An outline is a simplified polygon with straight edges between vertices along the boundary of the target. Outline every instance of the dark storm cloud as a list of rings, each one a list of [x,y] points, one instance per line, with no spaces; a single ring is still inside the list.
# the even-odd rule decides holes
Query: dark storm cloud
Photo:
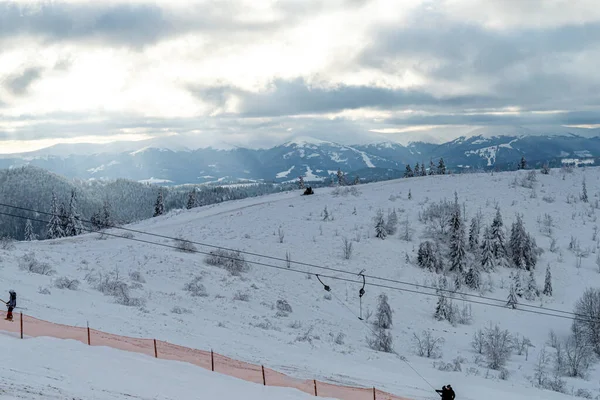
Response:
[[[338,85],[330,88],[312,87],[302,79],[289,80],[275,80],[269,90],[257,93],[249,92],[230,87],[204,88],[191,88],[192,92],[198,97],[204,100],[216,100],[222,102],[230,95],[237,95],[241,101],[239,108],[239,115],[249,117],[267,117],[293,115],[331,113],[346,110],[365,108],[388,109],[417,106],[425,108],[461,108],[470,106],[474,104],[484,104],[488,106],[494,106],[502,103],[498,99],[482,96],[458,96],[438,98],[422,91],[416,91],[365,86]]]
[[[152,44],[176,35],[191,32],[206,32],[227,34],[238,32],[267,31],[277,26],[277,22],[258,23],[233,21],[232,15],[236,10],[236,6],[229,2],[211,3],[207,5],[190,4],[185,10],[162,8],[155,4],[107,4],[97,3],[75,4],[50,2],[34,7],[27,7],[11,2],[0,3],[0,38],[9,38],[21,35],[39,36],[48,41],[77,40],[94,40],[107,44],[126,45],[136,47]]]
[[[12,93],[16,95],[21,95],[25,94],[32,83],[40,78],[43,70],[40,68],[34,67],[30,67],[15,75],[8,77],[4,82],[0,84],[0,87],[4,86]]]

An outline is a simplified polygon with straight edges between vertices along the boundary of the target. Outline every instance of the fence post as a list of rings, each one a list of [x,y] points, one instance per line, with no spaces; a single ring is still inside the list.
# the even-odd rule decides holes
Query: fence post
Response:
[[[157,345],[156,339],[154,339],[154,350],[155,358],[158,358]]]
[[[314,390],[315,396],[318,396],[317,387],[317,383],[316,379],[312,381],[314,381]]]
[[[214,354],[212,348],[211,351],[211,369],[214,373],[215,370],[214,365]]]
[[[376,400],[376,389],[377,388],[373,387],[373,400]]]
[[[22,340],[23,338],[23,314],[24,313],[20,312],[20,336]]]
[[[262,370],[263,385],[266,386],[266,381],[265,372],[264,365],[261,366]]]
[[[89,325],[89,323],[87,323],[87,333],[88,345],[91,345],[91,335]]]

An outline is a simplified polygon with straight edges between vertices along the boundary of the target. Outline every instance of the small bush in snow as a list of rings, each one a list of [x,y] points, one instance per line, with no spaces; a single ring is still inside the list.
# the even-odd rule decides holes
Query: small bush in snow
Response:
[[[393,338],[390,332],[385,329],[380,327],[376,327],[373,335],[371,338],[367,338],[367,343],[370,348],[376,351],[391,353],[393,352]]]
[[[314,328],[314,326],[310,326],[307,331],[306,331],[302,334],[297,336],[295,340],[297,342],[307,342],[311,344],[312,344],[313,340],[319,340],[319,336],[315,336],[312,332]]]
[[[131,280],[134,282],[143,283],[141,284],[146,283],[145,279],[140,271],[131,271],[129,275]]]
[[[233,300],[248,302],[250,299],[250,295],[247,293],[238,292],[234,295]]]
[[[178,314],[191,314],[191,311],[185,308],[177,306],[175,306],[171,309],[171,313]]]
[[[249,270],[249,266],[244,257],[239,251],[235,250],[230,251],[222,249],[218,249],[211,252],[205,259],[205,261],[208,265],[217,266],[225,269],[232,275],[238,276]]]
[[[444,339],[440,337],[434,337],[431,331],[423,331],[421,335],[413,334],[413,343],[417,355],[422,357],[433,358],[437,358],[441,357],[441,346],[444,342]]]
[[[547,203],[554,203],[556,199],[555,198],[555,197],[550,195],[546,195],[542,197],[542,200],[546,202]]]
[[[489,327],[484,330],[483,335],[484,354],[486,358],[488,368],[499,370],[503,367],[509,359],[514,348],[514,341],[512,335],[506,330],[501,330],[499,326],[495,325],[494,327]]]
[[[184,290],[190,292],[190,294],[194,297],[206,297],[209,295],[208,294],[205,287],[204,286],[201,282],[202,278],[201,276],[196,276],[193,280],[189,282],[184,286]]]
[[[278,230],[278,242],[280,243],[284,243],[285,233],[282,227],[280,226]]]
[[[300,321],[296,320],[292,322],[287,326],[290,328],[294,329],[298,329],[302,327],[302,323]]]
[[[28,253],[21,257],[19,261],[19,268],[28,272],[43,275],[51,275],[55,273],[55,270],[51,267],[49,263],[43,262],[38,261],[35,257],[35,253]]]
[[[265,320],[255,324],[252,324],[250,325],[264,330],[274,330],[278,331],[281,330],[274,325],[267,319],[265,319]]]
[[[0,248],[4,250],[13,250],[15,249],[15,245],[14,244],[15,240],[10,237],[6,236],[2,236],[4,237],[0,238]]]
[[[115,298],[116,302],[121,305],[137,307],[143,305],[143,300],[139,298],[131,297],[130,292],[130,287],[122,280],[117,269],[113,272],[105,275],[100,274],[97,278],[93,279],[96,285],[96,289],[106,295],[109,295]]]
[[[277,300],[276,305],[277,310],[288,313],[292,313],[292,308],[286,300]]]
[[[502,380],[508,380],[510,374],[508,370],[504,368],[503,367],[500,371],[499,378]]]
[[[345,236],[342,241],[343,258],[347,260],[351,258],[353,251],[353,242],[347,238]]]
[[[38,289],[38,293],[41,294],[46,295],[50,295],[51,293],[51,291],[47,288],[43,287],[39,287]]]
[[[67,277],[58,277],[54,283],[55,287],[59,289],[77,290],[79,286],[80,282],[79,281],[75,279],[71,279]]]
[[[133,233],[129,232],[124,232],[121,236],[121,237],[126,239],[130,239],[134,238],[134,237]]]
[[[339,345],[343,345],[344,343],[345,334],[341,332],[335,337],[334,342],[334,343]]]
[[[279,310],[278,310],[275,315],[276,318],[284,318],[289,316],[290,315],[286,312]]]
[[[178,238],[176,239],[175,240],[175,245],[178,250],[184,252],[193,253],[197,251],[197,249],[195,245],[191,242],[182,238]]]
[[[593,394],[592,396],[591,392],[586,389],[582,389],[580,388],[575,392],[575,396],[587,399],[593,399]]]

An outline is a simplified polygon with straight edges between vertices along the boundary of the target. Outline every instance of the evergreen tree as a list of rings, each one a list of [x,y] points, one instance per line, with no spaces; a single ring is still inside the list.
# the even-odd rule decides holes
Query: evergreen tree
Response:
[[[378,306],[376,315],[376,319],[375,323],[376,327],[384,329],[389,329],[393,325],[392,316],[392,311],[390,305],[389,307],[388,299],[387,295],[381,293],[378,298]]]
[[[437,174],[440,175],[445,175],[446,173],[446,167],[443,158],[440,158],[437,169]]]
[[[478,269],[474,267],[471,267],[467,273],[465,277],[465,284],[472,289],[479,289],[479,288],[481,284],[481,277]]]
[[[530,235],[525,232],[521,215],[517,215],[517,219],[512,225],[511,231],[510,246],[513,264],[516,268],[530,270],[534,269],[537,262],[537,257],[536,250],[537,246],[534,239]]]
[[[429,173],[429,175],[435,175],[436,169],[434,164],[432,160],[430,160]]]
[[[511,309],[516,309],[518,304],[517,296],[516,295],[514,286],[511,285],[507,303],[507,306],[513,308]]]
[[[385,229],[389,235],[393,235],[396,233],[398,222],[398,218],[395,209],[390,213],[389,212],[388,217],[387,222],[385,226]]]
[[[589,200],[587,191],[586,182],[585,178],[584,177],[582,184],[582,190],[581,199],[584,203],[588,203]]]
[[[113,226],[112,209],[109,201],[107,197],[103,202],[102,215],[102,222],[105,228],[111,227]]]
[[[59,207],[60,222],[62,231],[64,236],[68,236],[67,232],[68,220],[68,213],[67,208],[66,208],[64,203],[61,203]]]
[[[436,243],[435,253],[434,251],[435,272],[439,274],[443,272],[444,270],[444,261],[439,247]]]
[[[471,250],[475,250],[479,245],[480,227],[479,217],[473,217],[471,221],[470,227],[469,230],[469,246]]]
[[[511,277],[512,281],[513,281],[512,286],[514,289],[515,294],[519,297],[523,297],[524,291],[522,283],[522,279],[520,271],[515,272],[517,273],[511,273]]]
[[[60,211],[58,203],[56,196],[54,192],[52,192],[52,200],[51,204],[50,211],[51,216],[47,226],[46,235],[48,239],[54,239],[64,237],[64,231],[62,227],[62,223]]]
[[[383,216],[383,214],[380,210],[377,214],[376,219],[376,226],[375,224],[376,236],[377,238],[384,239],[387,237],[387,233],[385,225],[386,225]]]
[[[298,179],[298,185],[299,189],[304,189],[305,187],[304,180],[303,176],[299,176]]]
[[[341,186],[345,185],[345,177],[341,169],[338,169],[337,174],[337,181],[339,186]]]
[[[421,267],[428,270],[432,271],[436,269],[437,262],[434,249],[432,243],[428,241],[420,243],[418,251],[417,264]]]
[[[419,163],[417,162],[414,168],[414,176],[419,177],[417,176],[421,176],[421,172]]]
[[[193,208],[196,207],[197,198],[196,189],[194,188],[193,190],[189,192],[186,207],[188,210]]]
[[[488,226],[485,231],[483,241],[481,247],[481,264],[484,271],[489,271],[493,270],[495,266],[494,263],[494,246],[492,234],[491,230]]]
[[[359,185],[360,183],[360,179],[358,175],[357,175],[354,180],[354,185]]]
[[[434,315],[434,318],[439,321],[446,320],[451,320],[452,318],[451,314],[452,310],[451,304],[441,291],[438,294],[438,298]]]
[[[153,217],[155,217],[163,215],[165,211],[164,206],[164,200],[163,193],[162,189],[160,189],[155,204]]]
[[[551,272],[549,264],[546,270],[545,281],[544,289],[543,290],[543,294],[547,296],[552,296],[553,289],[552,288],[552,284],[551,280],[552,280]]]
[[[505,236],[504,237],[503,222],[502,217],[499,209],[497,209],[497,212],[491,226],[491,233],[492,237],[494,258],[498,260],[502,259],[506,257]]]
[[[451,265],[449,270],[463,274],[465,269],[466,259],[465,232],[460,213],[460,209],[455,201],[456,206],[452,214],[451,219],[450,253],[450,261]]]
[[[67,217],[67,223],[65,231],[65,236],[76,236],[82,233],[83,229],[83,225],[81,221],[81,217],[79,213],[78,208],[76,193],[73,189],[71,195]]]
[[[406,167],[404,175],[404,178],[410,178],[414,176],[414,174],[409,164],[407,164]]]
[[[427,176],[427,172],[424,162],[421,162],[421,176]]]
[[[525,290],[525,297],[526,299],[531,301],[536,299],[539,295],[539,291],[537,287],[537,283],[535,279],[534,272],[530,270],[529,278],[528,276],[527,286]]]
[[[519,164],[519,169],[523,170],[526,169],[527,163],[524,156],[522,156],[522,157]]]
[[[530,271],[534,269],[537,263],[538,256],[537,253],[537,245],[535,239],[530,235],[526,233],[526,239],[524,245],[524,252],[525,266],[526,270]]]
[[[550,169],[548,163],[544,163],[541,169],[541,174],[548,175],[549,175],[550,171]]]
[[[24,237],[25,241],[33,241],[37,240],[37,236],[34,231],[33,228],[31,221],[27,218],[25,226]]]

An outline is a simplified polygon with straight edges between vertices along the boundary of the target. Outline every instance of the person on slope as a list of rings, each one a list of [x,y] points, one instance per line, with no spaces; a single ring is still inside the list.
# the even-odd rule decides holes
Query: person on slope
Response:
[[[13,320],[13,316],[12,312],[16,306],[16,294],[14,290],[10,290],[9,293],[9,300],[6,304],[8,311],[5,319],[11,321]]]
[[[451,385],[447,385],[442,387],[442,390],[436,390],[437,393],[441,395],[441,400],[454,400],[455,398],[455,393],[452,388]]]

